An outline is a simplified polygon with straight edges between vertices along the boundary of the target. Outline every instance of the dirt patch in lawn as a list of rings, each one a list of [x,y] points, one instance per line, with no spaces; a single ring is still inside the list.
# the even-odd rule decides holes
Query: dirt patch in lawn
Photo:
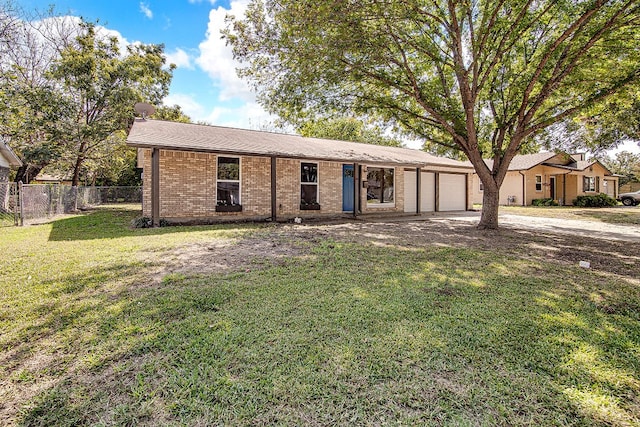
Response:
[[[324,242],[342,242],[413,249],[436,247],[461,247],[486,251],[493,251],[497,254],[546,262],[560,263],[569,267],[577,267],[582,260],[588,262],[591,269],[636,279],[640,277],[640,253],[636,245],[626,242],[556,233],[510,229],[504,228],[496,231],[478,230],[473,223],[440,218],[436,220],[391,222],[341,221],[273,225],[249,234],[245,237],[214,240],[183,245],[169,251],[156,253],[153,257],[158,268],[156,277],[161,280],[164,275],[172,273],[193,274],[210,274],[254,270],[298,258],[311,256],[312,250],[315,246]]]

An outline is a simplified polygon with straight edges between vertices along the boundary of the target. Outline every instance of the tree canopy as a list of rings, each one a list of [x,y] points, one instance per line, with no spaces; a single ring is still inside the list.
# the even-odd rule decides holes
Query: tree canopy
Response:
[[[376,0],[350,1],[330,0],[320,3],[310,0],[253,0],[244,17],[231,18],[224,34],[243,66],[238,72],[251,82],[265,108],[294,124],[315,117],[347,112],[372,116],[400,126],[428,143],[463,152],[473,164],[485,188],[480,228],[496,228],[499,190],[513,156],[534,144],[534,137],[551,126],[566,122],[638,82],[640,3],[636,0],[539,0],[466,0]],[[485,163],[483,157],[493,158],[491,170]]]
[[[384,130],[379,126],[368,124],[361,120],[351,117],[340,117],[338,118],[323,118],[307,121],[298,128],[298,131],[302,136],[320,138],[368,143],[377,145],[396,146],[402,146],[402,142],[397,138],[385,134]]]
[[[600,158],[603,164],[613,173],[620,175],[619,182],[621,186],[630,182],[640,182],[640,155],[625,151],[621,151],[612,156],[605,156]]]

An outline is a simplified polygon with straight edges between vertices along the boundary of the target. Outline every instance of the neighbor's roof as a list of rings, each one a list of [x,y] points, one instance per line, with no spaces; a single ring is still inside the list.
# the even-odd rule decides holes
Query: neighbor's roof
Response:
[[[9,163],[12,167],[22,167],[22,162],[6,143],[0,139],[0,152]]]
[[[381,164],[391,164],[420,167],[425,166],[442,166],[472,169],[470,163],[434,156],[422,151],[411,149],[333,140],[301,137],[301,136],[215,126],[136,119],[127,139],[129,145],[140,148],[155,148],[242,155],[271,156],[278,157]]]
[[[528,170],[551,159],[559,153],[551,152],[541,152],[532,154],[516,155],[512,160],[508,167],[508,171]],[[485,162],[490,169],[492,168],[493,164],[493,159],[485,159]]]
[[[574,171],[583,171],[592,166],[596,164],[600,165],[609,175],[613,175],[610,170],[599,161],[597,160],[593,160],[589,161],[579,161],[575,162],[575,165],[570,165],[562,166],[558,165],[558,167]]]

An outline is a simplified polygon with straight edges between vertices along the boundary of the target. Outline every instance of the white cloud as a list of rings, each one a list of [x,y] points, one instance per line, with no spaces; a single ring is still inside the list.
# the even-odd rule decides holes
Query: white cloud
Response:
[[[206,119],[206,115],[205,108],[199,103],[191,96],[186,94],[181,94],[170,94],[164,98],[163,104],[168,106],[177,105],[181,107],[184,113],[190,117],[194,121],[201,121]]]
[[[236,73],[239,63],[233,59],[232,50],[221,37],[220,31],[225,25],[225,19],[227,15],[243,16],[248,4],[247,0],[231,1],[230,9],[226,9],[220,6],[210,11],[208,27],[205,40],[199,44],[200,54],[196,62],[216,83],[220,90],[219,101],[226,101],[235,98],[239,98],[251,102],[255,102],[255,95],[251,92],[247,83],[239,78]]]
[[[153,13],[148,4],[144,3],[145,2],[140,2],[140,11],[149,19],[153,19]]]
[[[610,150],[607,152],[611,155],[614,155],[622,151],[628,151],[635,154],[640,154],[640,142],[632,140],[628,140],[621,144],[616,148]]]
[[[268,114],[260,105],[255,102],[247,102],[243,105],[234,108],[219,106],[214,107],[202,121],[221,126],[248,129],[258,129],[267,124],[273,122],[274,117]]]
[[[191,58],[187,52],[180,48],[176,48],[174,52],[170,53],[169,52],[165,53],[165,57],[168,64],[175,64],[179,68],[194,69],[193,65],[191,62]]]

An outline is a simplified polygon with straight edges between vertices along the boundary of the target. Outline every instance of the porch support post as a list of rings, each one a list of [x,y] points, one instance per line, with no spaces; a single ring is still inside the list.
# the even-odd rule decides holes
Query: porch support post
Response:
[[[471,198],[470,193],[471,195],[470,186],[470,176],[469,174],[465,174],[465,211],[469,210],[470,203],[472,205],[470,198]],[[473,206],[470,207],[473,208]]]
[[[434,175],[435,189],[434,193],[435,201],[434,207],[435,212],[439,212],[440,211],[439,200],[440,196],[439,181],[439,172],[435,172]]]
[[[154,227],[159,226],[160,206],[159,200],[160,186],[160,148],[153,148],[152,151],[151,192],[151,209],[152,223]]]
[[[276,156],[271,156],[271,220],[275,222],[277,219],[277,193],[276,195],[277,187],[277,168],[276,164],[277,160]]]
[[[522,171],[519,171],[520,176],[521,174],[522,180],[522,206],[526,206],[526,183],[525,174],[522,173]]]
[[[563,174],[563,201],[562,206],[567,205],[566,196],[566,179],[567,173]]]
[[[358,214],[359,207],[360,193],[360,185],[361,187],[360,178],[359,163],[353,163],[354,177],[354,190],[353,213],[353,217],[356,218]]]
[[[416,215],[420,215],[421,213],[421,168],[417,166],[416,171]]]

